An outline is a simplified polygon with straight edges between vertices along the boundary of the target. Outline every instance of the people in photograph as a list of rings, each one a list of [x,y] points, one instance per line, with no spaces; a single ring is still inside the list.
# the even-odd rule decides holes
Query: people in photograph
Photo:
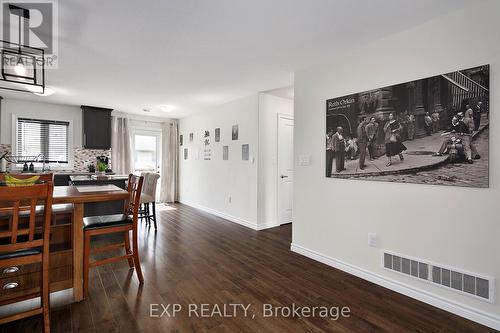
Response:
[[[408,117],[408,123],[407,127],[408,133],[408,140],[414,140],[415,136],[415,124],[416,120],[414,115],[409,113],[407,110],[406,113]]]
[[[385,139],[386,155],[388,157],[388,161],[386,165],[388,167],[392,165],[392,156],[399,155],[400,160],[403,161],[404,159],[402,152],[408,149],[401,143],[401,133],[402,127],[400,123],[396,120],[393,113],[389,113],[389,119],[384,126]]]
[[[349,136],[347,136],[346,141],[346,146],[345,151],[346,149],[346,153],[345,157],[348,159],[354,160],[356,158],[358,151],[358,146],[357,141],[356,139]]]
[[[482,107],[482,101],[478,101],[475,108],[474,108],[473,112],[474,126],[475,124],[474,130],[477,131],[479,130],[480,125],[481,121]]]
[[[430,112],[426,112],[424,119],[424,123],[426,132],[428,136],[432,135],[432,119],[429,113]]]
[[[432,122],[432,129],[433,133],[435,133],[439,132],[439,128],[440,116],[438,112],[433,112],[431,116]]]
[[[473,111],[472,109],[468,109],[465,114],[465,116],[461,119],[461,113],[458,114],[459,120],[463,121],[464,123],[467,127],[469,131],[469,135],[472,135],[474,132],[475,126],[473,118]],[[471,136],[470,141],[470,146],[472,155],[474,159],[480,159],[480,156],[477,150],[476,146],[473,142]]]
[[[343,132],[343,128],[339,126],[336,132],[333,136],[333,147],[335,155],[336,163],[336,172],[339,173],[344,170],[345,170],[345,148],[346,150],[345,142],[344,138],[342,134]]]
[[[465,156],[468,163],[473,164],[472,156],[471,143],[471,138],[469,128],[464,121],[460,119],[459,113],[452,118],[452,122],[447,135],[444,140],[439,150],[432,156],[441,156],[447,152],[448,147],[452,142],[452,136],[461,140]]]
[[[378,131],[378,124],[376,121],[375,117],[371,117],[369,122],[366,126],[366,133],[368,137],[368,142],[367,149],[368,147],[369,157],[370,161],[373,161],[375,158],[374,150]]]
[[[334,133],[333,129],[329,129],[326,136],[326,177],[331,177],[332,171],[333,162],[334,154],[334,148],[333,137]]]
[[[357,138],[359,153],[359,167],[362,171],[365,167],[365,163],[367,146],[368,142],[368,136],[366,130],[367,121],[368,117],[362,117],[360,123],[357,128]]]

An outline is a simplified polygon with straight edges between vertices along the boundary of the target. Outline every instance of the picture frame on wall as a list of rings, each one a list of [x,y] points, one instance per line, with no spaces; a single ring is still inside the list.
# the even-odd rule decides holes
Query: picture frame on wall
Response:
[[[223,160],[228,160],[229,158],[229,146],[225,146],[221,147],[224,149],[222,149],[223,153]]]
[[[406,183],[475,187],[484,188],[489,187],[489,177],[490,65],[483,65],[411,81],[326,100],[326,128],[325,165],[327,178],[386,181]]]
[[[233,125],[232,128],[232,139],[233,141],[238,140],[239,134],[239,130],[238,125]]]
[[[220,142],[220,128],[216,128],[215,130],[214,139],[215,142]]]
[[[242,160],[245,161],[249,160],[249,144],[243,144],[242,147]]]

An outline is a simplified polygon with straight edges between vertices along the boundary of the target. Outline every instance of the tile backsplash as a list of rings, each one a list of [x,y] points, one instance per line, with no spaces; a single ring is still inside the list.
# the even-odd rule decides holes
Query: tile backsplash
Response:
[[[81,147],[75,147],[74,150],[74,164],[72,170],[79,172],[88,172],[88,167],[84,164],[88,161],[92,162],[92,163],[96,164],[96,156],[106,156],[111,159],[111,150],[85,149]],[[11,144],[0,144],[0,156],[5,152],[11,152]],[[7,166],[8,170],[10,167],[9,162]]]
[[[78,148],[74,148],[74,163],[73,170],[80,172],[88,172],[88,167],[84,164],[88,161],[92,162],[92,163],[96,164],[96,158],[99,156],[107,156],[111,161],[111,150],[86,149],[80,147],[76,147]]]

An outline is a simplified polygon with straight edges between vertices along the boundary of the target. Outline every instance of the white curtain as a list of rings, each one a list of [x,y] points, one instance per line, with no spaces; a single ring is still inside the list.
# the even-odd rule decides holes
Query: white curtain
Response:
[[[161,182],[161,193],[160,200],[163,202],[174,202],[178,200],[178,156],[179,152],[178,141],[178,124],[176,120],[171,120],[171,121],[163,123],[162,128],[162,177],[160,178]]]
[[[113,116],[112,119],[111,153],[111,167],[116,174],[125,174],[127,175],[133,171],[132,163],[131,144],[129,128],[129,122],[127,118]]]

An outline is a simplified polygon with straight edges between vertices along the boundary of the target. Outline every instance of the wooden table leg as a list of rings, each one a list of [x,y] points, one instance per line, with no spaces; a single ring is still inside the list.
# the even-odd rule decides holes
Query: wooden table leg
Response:
[[[75,203],[73,210],[73,293],[74,301],[77,302],[83,300],[83,241],[84,243],[83,236],[84,238],[83,229],[83,219],[84,207],[83,203]]]

